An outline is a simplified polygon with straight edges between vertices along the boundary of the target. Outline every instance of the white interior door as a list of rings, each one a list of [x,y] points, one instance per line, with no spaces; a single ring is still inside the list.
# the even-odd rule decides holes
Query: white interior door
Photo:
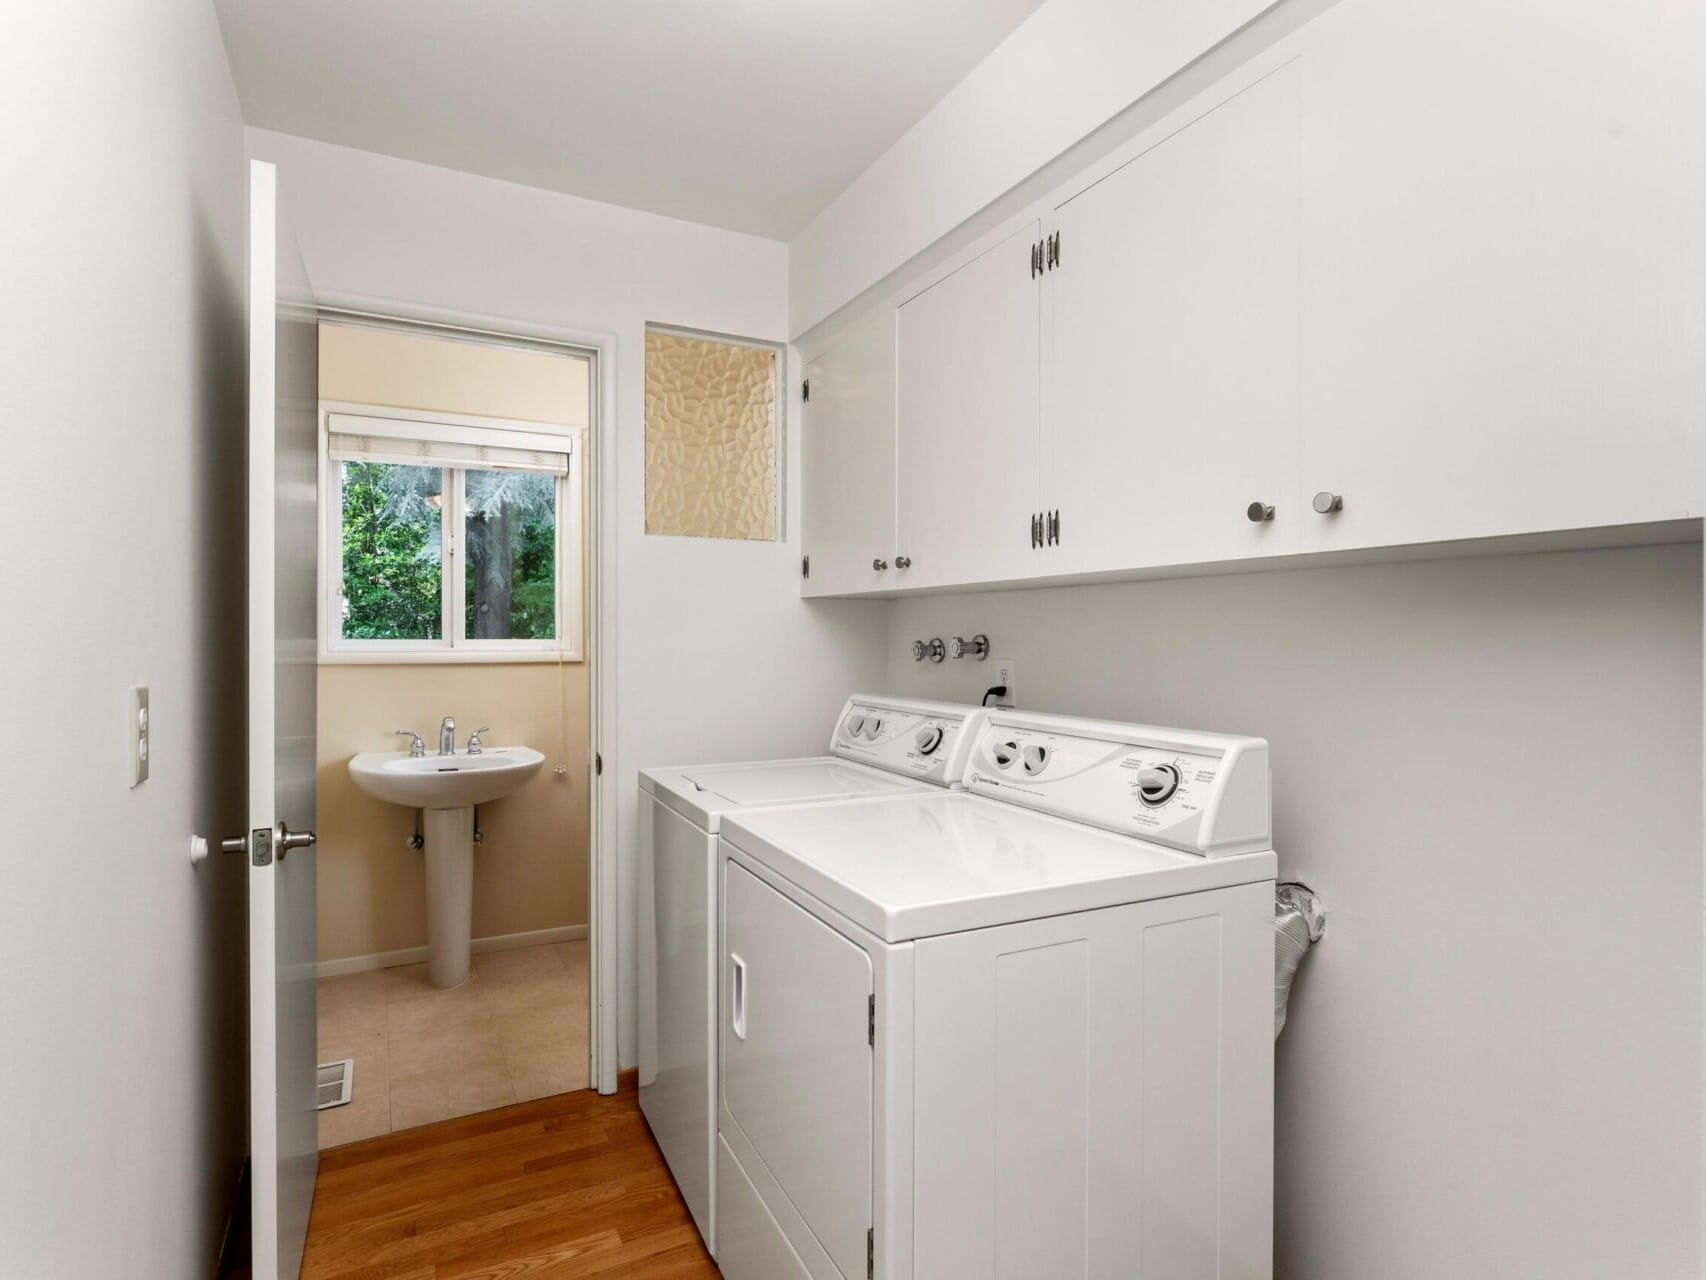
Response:
[[[250,195],[248,532],[248,739],[250,1043],[253,1274],[257,1280],[296,1280],[301,1262],[317,1166],[316,1060],[314,781],[316,691],[315,654],[317,333],[301,259],[278,217],[275,168],[252,161]]]

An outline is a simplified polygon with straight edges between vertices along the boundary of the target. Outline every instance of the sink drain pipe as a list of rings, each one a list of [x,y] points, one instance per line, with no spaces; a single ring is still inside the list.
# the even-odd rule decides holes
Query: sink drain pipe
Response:
[[[1277,1040],[1286,1023],[1288,999],[1293,980],[1306,952],[1324,936],[1326,913],[1313,891],[1301,882],[1282,882],[1275,888],[1275,926],[1274,1035]]]

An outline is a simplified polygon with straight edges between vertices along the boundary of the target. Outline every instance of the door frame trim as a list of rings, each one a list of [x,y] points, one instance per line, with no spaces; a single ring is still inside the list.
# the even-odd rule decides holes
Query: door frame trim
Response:
[[[503,347],[591,356],[592,423],[588,433],[587,532],[590,540],[587,632],[591,714],[589,718],[590,870],[590,1069],[592,1086],[603,1094],[614,1094],[618,1086],[618,807],[612,787],[618,776],[616,718],[616,553],[617,549],[616,412],[617,335],[613,332],[547,325],[387,298],[316,292],[318,317],[328,322],[362,325]],[[604,756],[602,774],[594,763]]]

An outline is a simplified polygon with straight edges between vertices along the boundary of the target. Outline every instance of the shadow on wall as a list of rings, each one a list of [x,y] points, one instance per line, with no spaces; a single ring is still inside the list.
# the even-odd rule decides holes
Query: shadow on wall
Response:
[[[245,280],[226,271],[215,231],[205,210],[198,207],[194,227],[194,285],[197,413],[189,455],[197,460],[194,560],[196,651],[206,656],[186,722],[204,727],[189,765],[196,785],[192,803],[196,831],[215,839],[242,831],[247,824],[243,743],[246,731],[246,660],[247,316]],[[215,857],[196,872],[202,962],[197,968],[198,1060],[208,1072],[205,1101],[193,1139],[206,1180],[203,1224],[212,1233],[201,1253],[214,1259],[247,1147],[247,867],[244,859]],[[242,254],[224,255],[240,263]]]

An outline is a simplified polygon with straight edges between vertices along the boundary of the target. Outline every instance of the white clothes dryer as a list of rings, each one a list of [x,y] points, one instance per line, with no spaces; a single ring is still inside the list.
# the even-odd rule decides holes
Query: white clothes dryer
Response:
[[[964,789],[741,812],[724,821],[720,845],[723,881],[718,1261],[727,1280],[922,1280],[939,1277],[1139,1276],[1183,1280],[1271,1278],[1272,1203],[1274,887],[1267,744],[1251,739],[995,710],[978,729]]]
[[[715,1255],[717,1056],[717,839],[726,816],[764,806],[863,797],[929,793],[960,785],[976,730],[986,712],[967,705],[856,695],[844,705],[831,734],[828,756],[642,770],[640,776],[638,895],[638,1053],[640,1106],[708,1249]]]

